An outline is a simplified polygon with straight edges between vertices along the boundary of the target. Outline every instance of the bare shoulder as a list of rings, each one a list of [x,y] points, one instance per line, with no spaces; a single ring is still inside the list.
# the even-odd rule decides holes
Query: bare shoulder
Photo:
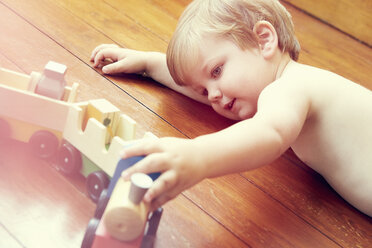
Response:
[[[270,84],[263,90],[262,94],[262,98],[266,98],[269,94],[271,98],[275,96],[280,97],[285,97],[290,101],[299,100],[301,101],[305,99],[310,100],[311,95],[312,91],[310,89],[314,87],[314,84],[311,83],[315,77],[320,77],[318,68],[313,67],[298,63],[291,60],[287,65],[282,74],[277,80]]]
[[[267,86],[265,88],[261,93],[258,100],[257,112],[254,118],[259,119],[267,124],[274,129],[279,132],[282,138],[283,142],[287,148],[296,140],[301,131],[309,113],[310,105],[311,100],[306,90],[295,76],[286,76],[280,78]]]
[[[307,77],[303,77],[304,72],[311,74],[310,70],[312,69],[297,63],[292,60],[287,66],[283,72],[280,78],[268,85],[261,93],[258,102],[258,110],[267,109],[281,109],[283,112],[280,114],[288,113],[296,111],[306,115],[308,114],[308,110],[309,104],[311,100],[311,96],[310,92],[308,88],[311,87],[309,83],[307,83]]]

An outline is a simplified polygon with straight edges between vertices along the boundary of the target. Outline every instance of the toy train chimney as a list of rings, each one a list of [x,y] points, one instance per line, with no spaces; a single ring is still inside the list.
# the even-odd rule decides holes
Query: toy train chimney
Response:
[[[133,202],[135,204],[139,204],[142,200],[144,195],[147,191],[152,185],[153,181],[150,176],[147,175],[142,173],[136,173],[131,176],[131,184],[129,194],[129,200]]]

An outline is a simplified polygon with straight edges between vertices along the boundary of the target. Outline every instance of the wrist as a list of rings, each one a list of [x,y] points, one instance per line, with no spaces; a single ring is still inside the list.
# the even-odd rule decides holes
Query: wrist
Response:
[[[156,52],[145,52],[145,66],[143,74],[143,76],[148,77],[152,77],[152,79],[154,74],[158,69],[159,71],[159,64],[163,62],[161,62],[162,58],[162,53]]]
[[[215,161],[214,160],[216,156],[215,152],[210,148],[212,147],[205,143],[205,136],[201,136],[194,138],[191,142],[193,143],[192,146],[195,151],[194,162],[201,180],[205,178],[210,178],[215,177],[214,172],[215,167],[214,165]]]

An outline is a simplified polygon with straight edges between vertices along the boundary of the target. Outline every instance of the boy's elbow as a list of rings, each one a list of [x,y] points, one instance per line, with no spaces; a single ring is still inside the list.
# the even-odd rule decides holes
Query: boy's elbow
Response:
[[[273,143],[275,148],[273,150],[274,156],[273,154],[274,158],[275,159],[281,156],[289,147],[289,146],[286,141],[285,137],[284,137],[279,133],[275,131],[274,131],[275,133],[273,139]]]
[[[277,149],[275,149],[277,153],[275,153],[279,156],[285,152],[297,139],[301,132],[304,121],[299,119],[288,121],[288,119],[282,120],[276,118],[274,119],[270,118],[269,121],[265,120],[266,121],[261,121],[261,125],[265,126],[266,132],[269,133],[271,138],[274,145]]]
[[[292,142],[293,142],[292,139],[291,135],[286,132],[283,132],[283,130],[276,128],[272,128],[271,134],[271,138],[273,147],[273,157],[277,158],[279,157],[290,147]]]

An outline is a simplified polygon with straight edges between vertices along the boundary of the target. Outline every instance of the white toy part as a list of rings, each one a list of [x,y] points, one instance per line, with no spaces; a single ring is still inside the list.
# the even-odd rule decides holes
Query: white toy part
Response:
[[[69,111],[69,107],[76,97],[78,84],[74,83],[71,87],[66,86],[63,90],[63,101],[55,99],[35,93],[35,89],[43,75],[37,72],[33,72],[29,75],[1,68],[0,69],[0,118],[10,126],[7,134],[10,138],[25,142],[28,142],[32,135],[40,130],[44,130],[52,133],[60,140],[66,123],[67,115]]]
[[[94,118],[89,118],[83,132],[83,124],[85,111],[83,111],[82,107],[76,105],[71,107],[67,119],[67,123],[62,136],[67,140],[83,154],[85,154],[91,161],[97,165],[107,174],[111,177],[115,170],[117,163],[120,158],[120,152],[126,143],[119,137],[114,135],[107,150],[106,146],[106,142],[108,134],[107,128],[108,127]]]
[[[136,127],[136,123],[133,119],[126,115],[121,113],[120,118],[116,132],[116,136],[118,136],[122,138],[122,139],[126,141],[135,139]]]
[[[142,173],[134,173],[131,177],[131,184],[129,194],[129,200],[133,202],[135,204],[139,204],[142,200],[144,195],[151,186],[152,186],[153,182],[152,178],[146,174]]]
[[[0,116],[2,116],[37,125],[41,127],[50,128],[62,132],[64,129],[66,120],[70,105],[64,102],[55,100],[26,91],[12,88],[7,86],[1,86],[0,91],[0,97],[3,101],[0,101]]]
[[[27,91],[29,87],[30,76],[20,73],[9,70],[2,68],[0,68],[0,85],[8,86],[14,88]]]

